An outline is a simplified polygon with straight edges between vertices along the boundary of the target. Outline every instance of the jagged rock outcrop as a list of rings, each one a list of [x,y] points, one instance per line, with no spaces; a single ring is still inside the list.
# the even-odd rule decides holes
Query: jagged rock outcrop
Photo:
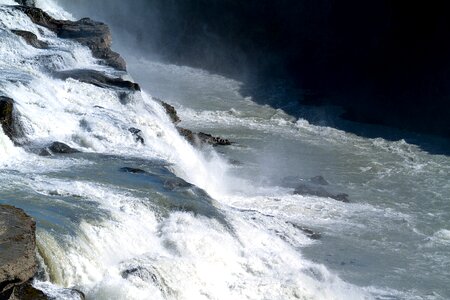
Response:
[[[36,228],[36,222],[21,209],[8,205],[0,205],[0,300],[49,300],[50,298],[43,292],[33,287],[31,283],[38,269],[38,265],[36,257],[36,238],[35,234]],[[75,289],[66,289],[66,292],[78,297],[79,299],[84,300],[85,296],[82,292]]]
[[[26,283],[33,278],[37,270],[37,264],[35,254],[36,241],[35,238],[35,221],[20,209],[10,206],[4,205],[0,205],[0,295],[0,299],[10,299],[15,289]]]
[[[182,136],[188,141],[192,144],[196,146],[200,146],[203,144],[208,144],[214,146],[223,146],[232,144],[230,140],[219,137],[216,137],[206,133],[200,132],[197,133],[190,130],[182,127],[176,126],[176,128],[181,136]],[[172,122],[176,125],[181,121],[174,106],[171,105],[157,98],[153,98],[156,100],[162,105],[166,112],[166,113],[170,118]]]
[[[157,98],[153,98],[159,101],[165,110],[167,114],[170,118],[171,120],[174,124],[178,124],[181,120],[178,115],[176,109],[171,105]]]
[[[196,146],[200,146],[204,144],[208,144],[214,146],[218,146],[231,145],[231,142],[227,139],[212,136],[212,135],[201,132],[196,133],[188,129],[183,128],[178,126],[176,127],[180,135],[184,137],[187,141]]]
[[[0,124],[4,132],[14,143],[19,144],[23,141],[21,140],[23,133],[20,125],[17,121],[14,112],[14,107],[15,103],[13,99],[4,96],[0,96]]]
[[[126,64],[123,58],[117,53],[111,50],[112,40],[111,32],[106,24],[94,21],[88,18],[84,18],[77,21],[61,20],[56,20],[45,12],[38,8],[27,6],[17,6],[16,8],[23,12],[36,24],[47,28],[53,31],[61,38],[74,40],[91,49],[94,57],[104,60],[105,64],[113,67],[119,70],[126,70]]]
[[[30,45],[36,48],[41,49],[46,49],[48,48],[48,44],[46,42],[42,41],[40,41],[34,33],[28,31],[18,30],[12,30],[13,33],[21,37]]]
[[[116,78],[110,77],[99,71],[86,69],[76,69],[74,70],[62,71],[54,73],[56,77],[64,80],[68,78],[72,78],[77,80],[81,82],[92,84],[99,87],[106,88],[117,88],[124,89],[132,91],[140,91],[140,86],[136,83],[126,80],[120,78]]]

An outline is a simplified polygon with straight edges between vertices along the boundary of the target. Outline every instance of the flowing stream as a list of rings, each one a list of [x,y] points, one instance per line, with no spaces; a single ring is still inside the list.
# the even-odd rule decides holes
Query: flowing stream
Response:
[[[0,0],[0,93],[15,100],[17,114],[24,132],[26,147],[15,146],[0,128],[0,203],[21,207],[37,220],[37,240],[41,272],[34,284],[56,299],[78,299],[62,287],[77,288],[85,293],[88,299],[444,299],[450,298],[450,157],[442,155],[432,155],[407,142],[364,138],[329,127],[313,125],[302,119],[296,120],[282,111],[258,104],[240,94],[240,82],[196,69],[165,64],[131,56],[127,57],[129,73],[144,88],[142,92],[129,93],[124,101],[122,90],[101,88],[72,79],[55,79],[51,72],[76,69],[92,69],[131,80],[130,75],[99,64],[87,48],[73,41],[59,39],[53,32],[32,23],[26,15],[11,7],[14,1]],[[162,107],[153,97],[161,98],[175,106],[182,121],[179,126],[224,137],[234,142],[231,146],[194,148],[179,134]],[[324,197],[293,194],[296,184],[319,175],[326,179],[329,191],[348,193],[350,204]],[[54,141],[63,142],[83,152],[71,155],[39,156],[39,150]],[[50,49],[36,49],[11,32],[12,28],[29,31],[50,45]],[[52,1],[37,1],[38,6],[59,18],[74,18]],[[129,131],[131,127],[140,129],[145,145],[136,140]],[[146,172],[124,172],[124,168],[137,168]],[[320,235],[320,239],[310,239],[311,231]]]

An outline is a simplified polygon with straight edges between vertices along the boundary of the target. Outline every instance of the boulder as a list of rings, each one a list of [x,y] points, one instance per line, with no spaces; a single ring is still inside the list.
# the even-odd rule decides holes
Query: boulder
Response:
[[[14,112],[14,100],[8,97],[0,96],[0,123],[3,129],[3,131],[6,135],[8,137],[17,144],[23,134],[20,126],[15,117]]]
[[[33,287],[30,282],[26,283],[16,287],[15,288],[11,297],[9,300],[49,300],[49,299],[45,293]]]
[[[80,151],[60,142],[53,142],[51,145],[41,150],[40,154],[38,155],[43,156],[50,156],[53,154],[68,154],[79,153]]]
[[[21,37],[30,45],[36,48],[41,49],[46,49],[48,48],[48,44],[46,42],[42,41],[40,41],[34,33],[28,31],[18,30],[12,30],[13,33]]]
[[[94,70],[84,69],[74,69],[76,70],[60,71],[53,74],[58,78],[64,80],[71,78],[85,83],[92,84],[99,87],[104,88],[116,88],[128,90],[133,91],[141,91],[140,86],[136,83],[120,78],[110,77],[102,72]]]
[[[8,205],[0,205],[0,299],[9,299],[15,288],[28,282],[35,274],[37,270],[37,263],[35,255],[36,240],[35,239],[35,230],[36,226],[35,221],[22,210]]]
[[[106,24],[94,21],[88,18],[84,18],[78,21],[60,20],[55,19],[39,8],[21,5],[15,7],[23,12],[36,24],[45,27],[54,32],[61,38],[74,40],[87,47],[92,51],[93,56],[103,60],[105,64],[120,70],[126,71],[126,64],[123,58],[117,53],[111,50],[112,40],[111,32]]]

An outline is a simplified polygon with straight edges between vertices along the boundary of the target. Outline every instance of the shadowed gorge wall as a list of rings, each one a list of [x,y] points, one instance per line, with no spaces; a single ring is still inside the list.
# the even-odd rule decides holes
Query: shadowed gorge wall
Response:
[[[127,52],[131,47],[135,54],[152,56],[169,62],[194,66],[229,75],[248,82],[256,81],[261,85],[269,85],[277,78],[284,78],[314,97],[297,97],[301,102],[314,105],[323,103],[338,104],[346,109],[345,117],[358,121],[383,124],[417,131],[450,136],[450,63],[449,59],[450,41],[449,7],[445,1],[422,2],[400,1],[335,1],[331,0],[305,1],[282,0],[278,1],[259,0],[237,1],[233,0],[145,1],[78,1],[63,1],[64,5],[81,15],[90,14],[109,23],[124,43],[117,46]]]

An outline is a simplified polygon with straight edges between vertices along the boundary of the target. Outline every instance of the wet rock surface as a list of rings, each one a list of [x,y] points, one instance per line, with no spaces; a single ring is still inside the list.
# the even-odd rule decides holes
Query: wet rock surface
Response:
[[[18,30],[12,30],[13,33],[21,37],[30,45],[36,48],[41,49],[46,49],[48,48],[48,44],[46,42],[42,41],[40,41],[34,33],[28,31]]]
[[[35,5],[35,0],[15,0],[15,2],[21,5],[26,6],[34,7]]]
[[[176,127],[180,135],[184,137],[190,143],[195,146],[201,146],[206,144],[214,146],[220,146],[231,145],[231,142],[227,139],[226,139],[219,137],[212,136],[212,135],[201,132],[196,133],[188,129],[183,128],[178,126]]]
[[[35,24],[45,27],[53,31],[61,38],[74,40],[87,47],[92,51],[94,57],[98,58],[103,60],[105,64],[110,66],[119,70],[126,70],[126,64],[123,58],[117,53],[111,50],[112,40],[111,32],[106,24],[94,21],[88,18],[84,18],[77,21],[61,20],[56,20],[45,12],[38,8],[23,5],[15,7],[25,13]],[[24,3],[28,1],[20,1]]]
[[[335,200],[348,203],[350,202],[349,195],[344,193],[336,192],[334,187],[321,175],[306,179],[296,176],[288,176],[283,178],[280,183],[281,186],[290,188],[294,188],[294,194],[309,196],[315,196],[327,198],[331,198]],[[324,187],[327,186],[327,188]]]
[[[35,234],[35,221],[20,209],[6,205],[0,205],[0,299],[10,299],[11,294],[14,293],[14,288],[22,285],[29,281],[35,274],[37,270],[37,264],[35,256],[35,249],[36,245]]]
[[[156,98],[161,104],[165,110],[167,114],[170,118],[171,120],[174,124],[178,124],[181,120],[178,115],[176,109],[171,105],[161,100]]]
[[[74,70],[64,71],[53,73],[58,78],[64,80],[71,78],[85,83],[92,84],[99,87],[104,88],[117,88],[124,89],[132,91],[140,91],[140,86],[136,83],[120,78],[116,78],[110,77],[99,71],[86,69],[76,69]]]
[[[38,154],[41,156],[50,156],[53,154],[67,154],[80,153],[80,151],[60,142],[53,142],[52,144],[45,148],[41,150],[42,151]]]
[[[24,133],[20,122],[17,117],[15,110],[15,103],[13,99],[4,96],[0,96],[0,124],[4,132],[16,145],[20,145],[26,142],[26,138],[24,137]]]
[[[136,142],[143,144],[145,144],[145,141],[142,135],[142,131],[139,129],[132,127],[130,129],[129,127],[129,132],[133,135]]]
[[[332,193],[328,191],[324,188],[319,186],[316,186],[305,183],[300,183],[295,189],[294,194],[310,196],[315,196],[327,198],[331,198],[335,200],[347,203],[350,202],[349,197],[349,195],[344,193]]]

